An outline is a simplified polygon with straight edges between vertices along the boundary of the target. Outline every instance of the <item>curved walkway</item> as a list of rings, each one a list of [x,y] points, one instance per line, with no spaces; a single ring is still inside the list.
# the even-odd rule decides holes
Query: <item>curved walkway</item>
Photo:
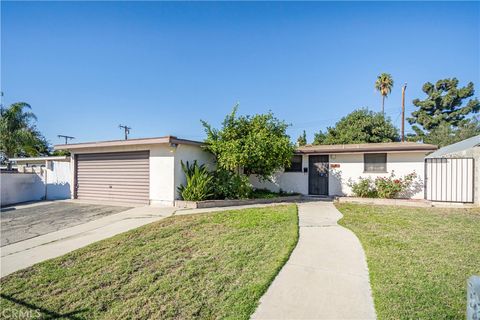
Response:
[[[255,319],[376,319],[369,281],[368,269],[364,252],[358,238],[349,230],[340,226],[336,223],[342,216],[331,202],[316,201],[299,204],[299,220],[300,232],[299,241],[290,258],[272,283],[265,295],[261,298],[259,307],[251,318]]]

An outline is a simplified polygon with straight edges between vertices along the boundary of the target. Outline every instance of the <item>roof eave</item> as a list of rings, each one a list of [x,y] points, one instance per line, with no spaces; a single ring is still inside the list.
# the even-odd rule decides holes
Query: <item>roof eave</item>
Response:
[[[381,153],[396,152],[432,152],[438,149],[433,147],[431,148],[390,148],[380,149],[370,148],[348,149],[323,149],[301,150],[296,149],[296,153],[301,154],[316,154],[320,153],[331,154],[341,154],[364,153],[368,153],[377,152]]]
[[[157,144],[177,144],[195,145],[200,146],[204,144],[202,142],[184,139],[180,139],[176,137],[172,136],[166,136],[168,137],[150,138],[141,139],[121,140],[90,142],[73,144],[69,144],[55,145],[53,150],[75,150],[91,148],[111,147],[126,146],[137,146]]]

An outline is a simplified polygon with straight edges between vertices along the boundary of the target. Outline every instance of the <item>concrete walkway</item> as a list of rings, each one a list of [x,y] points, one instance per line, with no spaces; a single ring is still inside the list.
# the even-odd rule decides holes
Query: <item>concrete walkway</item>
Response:
[[[299,214],[300,234],[299,241],[289,260],[282,269],[260,301],[260,305],[252,317],[254,319],[376,319],[369,281],[369,275],[364,252],[358,239],[352,232],[338,225],[337,221],[343,216],[330,202],[318,202],[299,203]]]
[[[169,207],[163,207],[146,206],[142,207],[136,207],[119,213],[106,216],[86,223],[63,229],[5,246],[0,248],[1,253],[0,268],[0,277],[4,276],[42,261],[57,257],[92,243],[161,219],[174,213],[175,208]]]

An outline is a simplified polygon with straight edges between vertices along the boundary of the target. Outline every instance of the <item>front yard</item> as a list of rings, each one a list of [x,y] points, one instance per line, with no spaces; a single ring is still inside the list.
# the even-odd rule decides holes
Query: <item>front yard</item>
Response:
[[[416,208],[346,204],[338,204],[337,208],[343,213],[344,218],[340,220],[340,224],[352,230],[359,237],[366,252],[377,315],[379,319],[464,319],[466,310],[466,280],[473,274],[480,275],[480,209],[458,209]]]
[[[248,209],[196,215],[174,216],[94,244],[61,257],[44,262],[10,275],[0,280],[1,292],[0,308],[12,314],[37,309],[43,317],[62,317],[76,319],[142,319],[237,318],[247,319],[254,311],[261,296],[288,258],[298,239],[298,220],[296,205],[282,205],[273,207]]]

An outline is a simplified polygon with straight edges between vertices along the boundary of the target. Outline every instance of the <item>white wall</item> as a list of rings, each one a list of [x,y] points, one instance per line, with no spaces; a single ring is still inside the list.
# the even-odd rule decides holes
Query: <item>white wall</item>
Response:
[[[47,193],[46,200],[52,200],[69,199],[71,196],[70,192],[71,188],[70,176],[71,174],[71,163],[68,161],[49,161],[49,163],[44,169],[46,170],[47,186]]]
[[[393,170],[397,177],[402,177],[413,172],[417,174],[418,178],[415,187],[415,193],[407,196],[416,199],[423,199],[424,160],[425,152],[412,152],[408,153],[387,153],[387,173],[364,173],[364,167],[363,154],[339,154],[330,156],[330,165],[335,164],[341,165],[339,168],[330,169],[329,180],[329,194],[340,196],[345,195],[352,196],[351,188],[348,185],[349,181],[358,181],[359,177],[376,179],[376,177],[389,176]]]
[[[29,168],[29,173],[1,173],[1,182],[1,206],[29,201],[50,200],[70,199],[70,172],[71,170],[69,161],[49,161],[51,164],[41,167]],[[45,176],[47,180],[45,182]]]
[[[308,167],[308,156],[303,155],[302,160],[302,172],[280,172],[274,175],[271,179],[273,181],[261,181],[258,177],[254,175],[250,176],[250,181],[254,188],[263,189],[265,188],[278,193],[280,189],[286,192],[294,192],[304,194],[308,194],[308,172],[303,174],[303,168]]]
[[[208,152],[205,151],[199,146],[181,144],[176,148],[175,155],[175,170],[174,189],[175,199],[179,199],[178,191],[178,187],[186,182],[185,174],[182,170],[181,165],[182,160],[185,164],[187,161],[191,164],[196,160],[199,165],[205,164],[210,171],[215,169],[214,156]]]
[[[407,196],[418,199],[423,199],[424,160],[425,152],[410,152],[408,153],[387,153],[387,169],[388,173],[363,173],[364,169],[363,154],[342,154],[330,155],[329,159],[330,163],[329,178],[329,195],[334,196],[339,196],[352,195],[351,189],[348,185],[348,181],[357,181],[359,177],[371,177],[374,179],[380,176],[388,176],[393,170],[398,178],[406,175],[415,171],[419,178],[415,187],[417,193]],[[298,172],[286,172],[277,174],[272,178],[272,182],[262,182],[253,176],[249,178],[255,188],[266,188],[276,192],[280,189],[290,192],[298,192],[304,194],[308,194],[308,173]],[[308,155],[303,155],[302,167],[308,167]],[[332,164],[339,165],[339,168],[332,168]]]
[[[30,201],[42,200],[45,195],[45,186],[42,179],[42,176],[36,173],[0,173],[0,182],[1,196],[0,200],[1,206]]]

